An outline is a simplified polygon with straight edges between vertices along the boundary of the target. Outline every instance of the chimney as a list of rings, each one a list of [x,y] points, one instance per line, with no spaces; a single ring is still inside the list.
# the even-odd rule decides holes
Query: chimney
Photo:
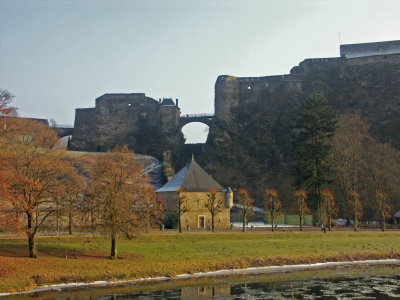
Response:
[[[160,97],[159,99],[159,104],[163,103],[162,102],[162,99]]]
[[[179,107],[178,103],[178,99],[176,99],[176,107]]]

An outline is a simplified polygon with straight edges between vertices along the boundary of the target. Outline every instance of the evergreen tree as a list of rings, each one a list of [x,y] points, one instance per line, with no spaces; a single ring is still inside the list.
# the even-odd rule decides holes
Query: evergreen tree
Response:
[[[298,134],[295,146],[294,174],[296,179],[295,183],[298,189],[305,188],[307,191],[310,199],[314,205],[318,223],[320,223],[322,218],[321,195],[321,189],[328,181],[329,167],[327,160],[330,150],[329,140],[333,135],[336,128],[337,121],[336,114],[328,104],[327,100],[324,96],[317,94],[312,94],[302,105],[298,118],[295,123],[294,128]]]

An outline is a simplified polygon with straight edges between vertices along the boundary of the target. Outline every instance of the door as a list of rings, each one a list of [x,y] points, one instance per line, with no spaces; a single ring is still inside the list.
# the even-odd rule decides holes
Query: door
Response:
[[[199,228],[205,228],[205,216],[199,216]]]

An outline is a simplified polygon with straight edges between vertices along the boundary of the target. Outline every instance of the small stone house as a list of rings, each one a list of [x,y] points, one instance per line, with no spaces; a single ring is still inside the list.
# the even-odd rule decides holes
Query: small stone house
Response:
[[[230,210],[233,204],[233,194],[231,188],[225,189],[200,167],[193,159],[178,172],[176,173],[174,177],[163,186],[156,191],[158,198],[165,203],[166,207],[165,220],[176,214],[176,206],[177,191],[181,189],[181,196],[184,196],[188,207],[189,211],[182,215],[181,219],[182,225],[182,229],[207,229],[211,227],[211,215],[209,211],[205,206],[208,198],[207,196],[211,190],[216,190],[216,198],[221,200],[222,204],[221,212],[215,216],[214,225],[216,229],[226,229],[230,227]]]

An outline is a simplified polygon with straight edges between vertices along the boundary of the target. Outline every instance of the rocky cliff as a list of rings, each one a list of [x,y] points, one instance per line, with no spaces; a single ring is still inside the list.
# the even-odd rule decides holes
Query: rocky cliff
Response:
[[[209,170],[222,185],[238,187],[244,186],[250,188],[260,197],[262,190],[268,187],[279,188],[284,202],[291,197],[290,184],[291,180],[290,171],[292,160],[292,146],[294,135],[291,125],[296,118],[298,108],[309,95],[315,92],[325,95],[332,107],[339,113],[359,111],[370,122],[372,134],[381,142],[388,142],[400,150],[400,54],[390,54],[351,58],[340,57],[334,58],[307,59],[292,69],[289,75],[241,78],[223,75],[218,78],[215,85],[215,116],[202,157],[202,163],[209,166]]]

